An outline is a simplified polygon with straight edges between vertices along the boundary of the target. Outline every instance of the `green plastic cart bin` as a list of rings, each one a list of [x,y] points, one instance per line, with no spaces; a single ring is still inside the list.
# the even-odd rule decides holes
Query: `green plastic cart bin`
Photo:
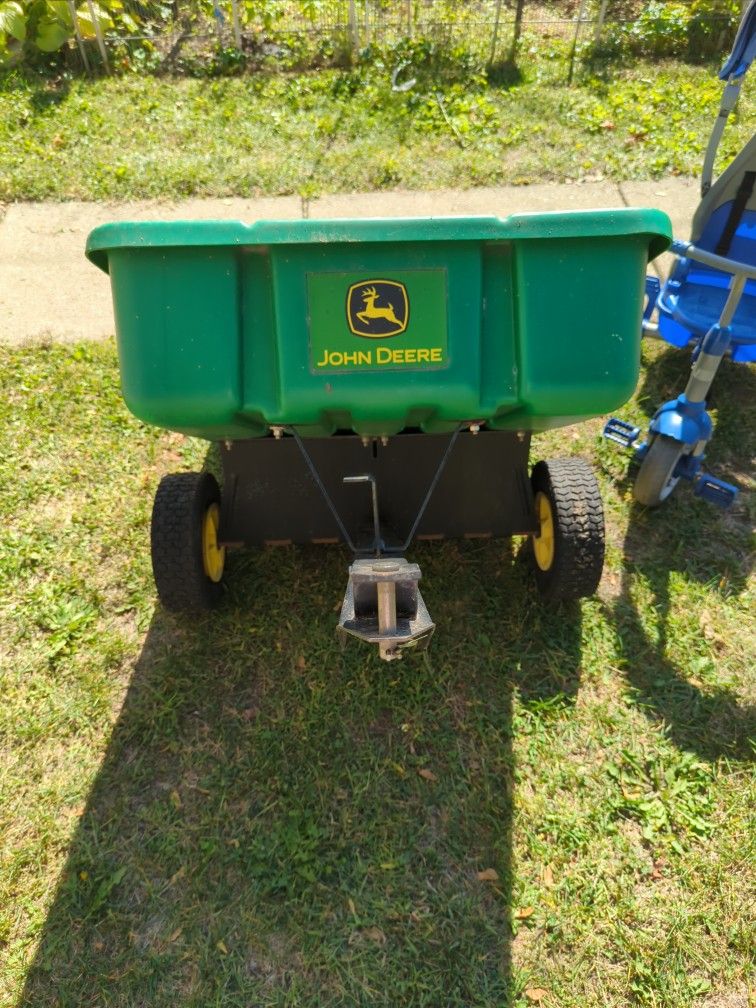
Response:
[[[529,434],[609,412],[625,402],[637,384],[646,264],[671,242],[670,220],[658,210],[617,210],[463,218],[230,222],[117,223],[100,226],[88,237],[87,256],[111,277],[123,395],[131,411],[145,422],[218,442],[223,466],[223,495],[211,475],[187,473],[164,477],[156,494],[152,532],[153,566],[160,599],[170,609],[193,610],[215,604],[221,596],[226,549],[275,542],[345,542],[355,554],[338,631],[377,643],[384,659],[426,644],[434,628],[418,590],[419,568],[403,557],[413,538],[531,534],[537,586],[551,600],[579,597],[595,590],[603,564],[603,516],[594,476],[580,460],[538,463],[528,476]]]

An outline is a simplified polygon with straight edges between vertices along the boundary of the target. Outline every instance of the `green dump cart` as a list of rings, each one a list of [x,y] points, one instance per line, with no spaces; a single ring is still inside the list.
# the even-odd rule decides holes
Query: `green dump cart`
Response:
[[[222,491],[208,472],[164,476],[157,491],[152,518],[152,561],[160,600],[168,609],[192,611],[213,605],[221,598],[226,550],[275,543],[345,543],[354,554],[338,629],[376,644],[387,660],[426,644],[434,628],[419,591],[420,568],[404,556],[414,538],[532,535],[535,578],[541,593],[556,601],[593,593],[603,566],[603,514],[595,477],[582,459],[564,459],[528,466],[530,434],[611,411],[628,399],[637,382],[645,268],[670,242],[670,220],[658,210],[618,210],[491,217],[411,219],[113,223],[99,227],[88,237],[87,256],[111,277],[124,401],[144,422],[218,442],[223,470]]]

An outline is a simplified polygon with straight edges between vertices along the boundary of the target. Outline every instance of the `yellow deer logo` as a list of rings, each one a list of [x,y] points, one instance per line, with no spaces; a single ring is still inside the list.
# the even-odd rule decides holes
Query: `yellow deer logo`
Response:
[[[401,320],[397,318],[394,312],[393,305],[390,301],[386,307],[376,307],[375,303],[379,296],[374,286],[362,291],[361,297],[365,303],[365,307],[364,311],[356,313],[356,317],[368,325],[371,319],[385,319],[399,327],[403,324]]]
[[[405,331],[407,327],[409,314],[409,301],[405,286],[398,281],[382,280],[365,280],[350,286],[347,296],[347,320],[352,334],[370,338],[384,338],[396,335]]]

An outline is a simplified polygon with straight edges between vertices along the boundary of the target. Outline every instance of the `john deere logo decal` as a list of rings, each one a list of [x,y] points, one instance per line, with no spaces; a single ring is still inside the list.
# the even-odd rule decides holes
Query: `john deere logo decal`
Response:
[[[407,268],[377,265],[376,270],[385,268],[390,279],[366,279],[363,270],[307,272],[306,277],[307,311],[306,315],[309,340],[309,365],[312,373],[326,375],[359,371],[433,370],[448,367],[448,285],[446,268]]]
[[[409,301],[405,285],[399,282],[388,280],[370,280],[352,284],[348,289],[346,309],[348,325],[352,333],[358,336],[370,338],[385,338],[398,335],[406,330],[409,316]]]

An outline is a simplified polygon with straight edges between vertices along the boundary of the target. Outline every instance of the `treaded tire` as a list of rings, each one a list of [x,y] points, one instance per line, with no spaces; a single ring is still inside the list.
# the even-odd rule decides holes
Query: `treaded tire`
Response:
[[[656,434],[651,442],[636,477],[633,489],[633,495],[640,504],[649,507],[655,507],[667,500],[679,482],[679,477],[674,476],[674,471],[678,463],[686,451],[685,445],[666,435]]]
[[[163,476],[155,495],[151,525],[151,555],[154,578],[161,604],[167,609],[176,612],[195,612],[212,608],[219,602],[222,594],[221,583],[212,581],[205,572],[202,548],[202,523],[209,505],[220,503],[220,492],[216,479],[209,473],[188,472]]]
[[[534,493],[542,492],[551,504],[554,541],[553,559],[548,570],[542,570],[533,557],[536,582],[539,592],[544,599],[557,602],[574,600],[594,594],[602,575],[605,547],[605,532],[603,508],[598,484],[591,468],[585,460],[578,458],[564,458],[539,462],[533,468],[531,481]]]

